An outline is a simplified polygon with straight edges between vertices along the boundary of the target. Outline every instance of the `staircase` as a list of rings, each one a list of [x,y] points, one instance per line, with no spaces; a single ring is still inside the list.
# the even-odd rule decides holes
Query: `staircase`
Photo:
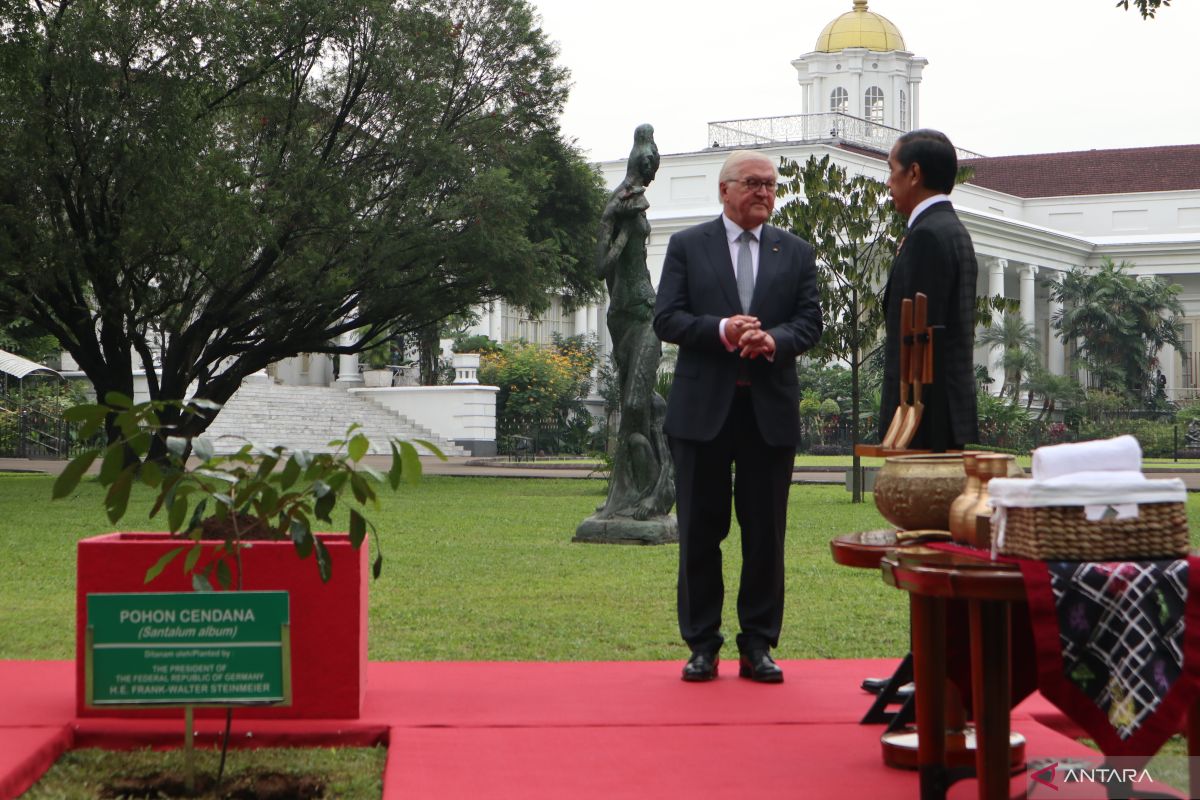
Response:
[[[340,389],[327,387],[281,385],[266,381],[245,383],[225,405],[204,436],[212,442],[217,453],[236,452],[247,440],[268,446],[283,445],[292,450],[304,449],[310,452],[329,452],[329,441],[344,438],[348,425],[357,422],[370,441],[372,454],[390,454],[389,439],[396,438],[409,441],[420,439],[431,442],[447,456],[470,455],[467,451],[403,416]],[[417,444],[418,452],[428,454],[426,449]]]

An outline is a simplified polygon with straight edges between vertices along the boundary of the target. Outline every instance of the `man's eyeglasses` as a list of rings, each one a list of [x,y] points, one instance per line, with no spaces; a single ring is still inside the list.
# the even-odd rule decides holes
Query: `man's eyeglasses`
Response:
[[[747,190],[751,192],[756,192],[761,189],[765,189],[772,192],[776,190],[778,184],[775,180],[766,181],[754,178],[746,178],[742,179],[730,179],[725,182],[730,183],[739,183]]]

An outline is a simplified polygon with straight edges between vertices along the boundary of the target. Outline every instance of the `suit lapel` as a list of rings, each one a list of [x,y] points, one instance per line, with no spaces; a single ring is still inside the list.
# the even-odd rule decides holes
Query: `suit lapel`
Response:
[[[737,290],[736,279],[729,246],[723,221],[719,216],[714,222],[710,223],[707,232],[712,242],[709,247],[710,265],[714,272],[717,282],[725,296],[727,301],[736,313],[741,313],[741,305]]]
[[[778,275],[781,262],[781,254],[780,250],[781,238],[777,230],[765,224],[762,229],[762,238],[759,245],[759,264],[752,297],[751,308],[748,313],[752,314],[759,310],[765,298],[769,296],[770,285]]]

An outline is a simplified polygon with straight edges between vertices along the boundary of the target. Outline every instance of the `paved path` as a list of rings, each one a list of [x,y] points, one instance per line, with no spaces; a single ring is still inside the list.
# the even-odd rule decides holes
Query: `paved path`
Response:
[[[537,462],[508,463],[497,460],[471,457],[450,457],[443,461],[430,457],[421,458],[424,475],[478,476],[517,478],[568,478],[577,479],[602,477],[590,466],[578,467],[560,463],[541,464]],[[796,467],[793,473],[793,484],[844,484],[846,468]],[[1149,477],[1158,478],[1180,477],[1190,491],[1200,491],[1200,463],[1195,466],[1148,465],[1144,471]],[[0,472],[11,471],[38,472],[57,475],[66,465],[66,461],[7,458],[0,458]],[[390,456],[367,456],[363,462],[380,469],[386,469],[390,464]],[[92,466],[91,472],[98,471],[98,463]]]

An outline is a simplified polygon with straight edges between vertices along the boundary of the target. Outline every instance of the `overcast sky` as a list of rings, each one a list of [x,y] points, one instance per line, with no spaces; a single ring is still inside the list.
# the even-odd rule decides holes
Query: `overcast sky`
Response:
[[[1116,0],[870,0],[869,9],[888,18],[899,28],[909,51],[928,60],[920,90],[920,123],[944,130],[957,145],[989,156],[1102,148],[1200,143],[1200,0],[1176,0],[1151,20],[1114,7]],[[636,125],[651,122],[662,153],[688,152],[705,148],[707,122],[802,113],[801,92],[791,60],[811,51],[824,25],[853,7],[852,0],[608,0],[530,0],[542,16],[543,30],[560,48],[560,61],[571,70],[573,87],[562,121],[565,134],[576,139],[591,160],[626,158]]]

